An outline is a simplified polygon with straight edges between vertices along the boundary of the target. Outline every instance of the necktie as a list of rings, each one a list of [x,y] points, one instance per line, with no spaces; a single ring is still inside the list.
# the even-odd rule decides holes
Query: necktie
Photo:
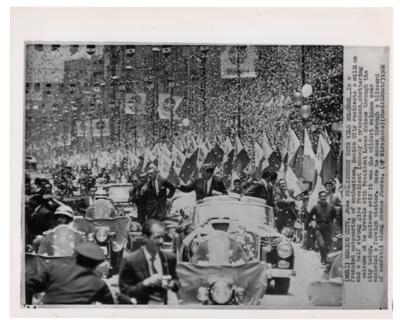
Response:
[[[204,194],[207,195],[207,180],[204,180]]]
[[[156,183],[158,181],[154,181],[154,184],[153,185],[156,193],[158,196],[158,191]]]
[[[154,264],[155,258],[154,256],[151,256],[150,261],[151,261],[151,265],[150,267],[153,275],[155,274],[159,274],[158,273],[156,269]]]

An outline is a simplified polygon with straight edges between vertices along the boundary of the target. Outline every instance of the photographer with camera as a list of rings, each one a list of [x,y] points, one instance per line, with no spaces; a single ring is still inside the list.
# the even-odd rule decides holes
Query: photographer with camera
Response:
[[[168,304],[168,291],[178,292],[179,287],[179,283],[176,272],[176,256],[161,250],[164,234],[164,226],[159,222],[155,220],[149,220],[144,225],[142,231],[145,238],[145,245],[131,255],[123,259],[120,269],[119,282],[120,290],[122,294],[135,298],[139,304]]]

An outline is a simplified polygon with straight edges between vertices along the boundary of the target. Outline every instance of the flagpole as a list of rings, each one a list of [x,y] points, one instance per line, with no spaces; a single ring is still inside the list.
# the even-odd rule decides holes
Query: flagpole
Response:
[[[202,95],[203,115],[203,132],[205,135],[206,131],[206,119],[207,115],[206,96],[206,67],[207,57],[208,47],[204,46],[201,46],[200,49],[201,53],[202,71]]]
[[[153,56],[153,64],[152,71],[154,83],[153,88],[153,98],[154,104],[153,102],[152,123],[152,145],[154,146],[156,139],[156,114],[158,102],[158,90],[159,92],[158,83],[158,64],[157,66],[158,55],[160,51],[160,48],[156,46],[152,48]]]
[[[239,47],[236,48],[237,54],[237,63],[238,83],[238,103],[237,122],[237,134],[240,139],[241,135],[241,84],[240,65],[240,51]]]

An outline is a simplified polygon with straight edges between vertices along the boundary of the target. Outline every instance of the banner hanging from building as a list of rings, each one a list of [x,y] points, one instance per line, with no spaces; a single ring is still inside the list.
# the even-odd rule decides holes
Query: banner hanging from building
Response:
[[[133,92],[135,93],[127,93],[125,97],[125,109],[124,107],[125,114],[140,114],[145,113],[146,95],[145,93],[137,93]]]
[[[161,120],[171,120],[171,113],[173,116],[173,120],[180,120],[180,118],[176,113],[176,111],[180,104],[182,100],[182,97],[176,96],[171,97],[171,94],[161,93],[159,96],[158,108],[159,118]]]
[[[256,78],[256,73],[255,68],[256,50],[254,46],[227,46],[221,54],[220,58],[221,62],[221,77],[230,79],[237,78]]]

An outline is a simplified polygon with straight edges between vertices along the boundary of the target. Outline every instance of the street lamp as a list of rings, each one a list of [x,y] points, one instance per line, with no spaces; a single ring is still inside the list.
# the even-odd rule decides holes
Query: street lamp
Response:
[[[206,119],[207,115],[206,98],[206,68],[207,54],[209,50],[210,49],[206,46],[201,46],[200,48],[202,67],[202,95],[203,115],[203,131],[204,135],[206,131]]]
[[[168,79],[168,87],[170,91],[170,103],[169,101],[170,109],[170,125],[171,141],[173,138],[173,126],[174,112],[175,102],[173,98],[173,94],[174,82],[171,76]]]

